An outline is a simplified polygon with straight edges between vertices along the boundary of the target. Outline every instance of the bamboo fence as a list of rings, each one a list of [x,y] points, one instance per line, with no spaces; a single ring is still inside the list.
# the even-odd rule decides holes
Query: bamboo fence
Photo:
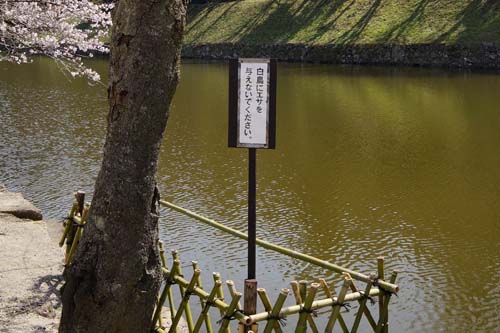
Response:
[[[182,264],[177,251],[172,251],[172,263],[170,269],[166,265],[166,260],[162,243],[160,241],[160,254],[162,259],[164,279],[164,287],[158,298],[156,310],[153,317],[155,333],[177,332],[178,325],[182,317],[186,321],[189,332],[209,332],[229,333],[231,320],[238,323],[238,332],[244,332],[245,327],[252,329],[246,332],[258,332],[260,323],[264,333],[291,331],[298,333],[320,332],[315,319],[318,315],[318,310],[327,309],[328,320],[323,331],[329,333],[338,328],[343,332],[358,332],[363,317],[371,331],[379,333],[388,332],[388,305],[393,293],[382,289],[374,274],[369,275],[370,279],[363,290],[358,289],[350,273],[342,273],[343,283],[337,296],[324,279],[319,279],[318,282],[291,281],[291,289],[282,288],[273,306],[265,289],[259,287],[258,294],[264,311],[250,315],[245,314],[240,305],[242,293],[237,291],[232,280],[225,281],[230,298],[226,303],[223,295],[221,279],[219,273],[213,273],[213,284],[211,289],[204,290],[201,281],[201,271],[197,262],[191,262],[193,273],[189,279],[181,270]],[[375,296],[384,300],[377,320],[367,305],[368,300],[373,303]],[[359,304],[357,312],[349,326],[345,318],[346,313],[340,310],[350,308],[351,303]],[[161,313],[168,299],[171,323],[163,323]],[[210,316],[210,309],[219,309],[221,316],[214,326]],[[294,295],[295,305],[284,307],[285,302],[290,294]],[[179,287],[180,301],[176,305],[172,290]],[[394,271],[389,282],[394,285],[398,273]],[[297,314],[297,320],[294,330],[290,318]],[[190,305],[198,306],[196,318],[193,314]],[[318,298],[320,290],[325,297]],[[379,264],[383,262],[379,257]],[[289,324],[285,329],[285,323]]]
[[[263,328],[264,333],[275,332],[279,333],[293,331],[297,333],[320,332],[316,318],[321,311],[321,315],[329,314],[323,331],[329,333],[338,328],[343,332],[358,332],[362,319],[366,319],[365,325],[370,331],[378,333],[387,333],[389,329],[389,304],[392,296],[400,290],[396,282],[398,271],[393,271],[388,281],[384,281],[384,257],[377,258],[377,275],[373,273],[366,275],[320,259],[258,239],[257,244],[263,247],[310,263],[340,274],[342,278],[342,285],[338,293],[322,278],[315,282],[295,281],[290,282],[291,289],[283,288],[273,305],[265,288],[258,288],[257,293],[264,311],[257,313],[242,310],[240,302],[243,294],[237,291],[234,282],[230,280],[226,281],[229,299],[225,301],[222,280],[219,273],[213,273],[213,284],[208,290],[203,287],[200,268],[197,262],[191,262],[192,274],[189,279],[185,277],[178,252],[173,250],[171,264],[168,268],[162,241],[158,242],[164,279],[163,288],[158,296],[156,308],[152,320],[153,324],[152,333],[177,333],[180,320],[186,321],[188,332],[230,333],[231,322],[238,322],[238,333],[254,333]],[[84,204],[84,193],[80,191],[75,194],[75,201],[64,223],[64,230],[59,245],[66,243],[66,265],[70,265],[82,234],[90,204]],[[161,199],[160,204],[242,239],[246,239],[248,235]],[[345,315],[353,303],[358,307],[354,317],[347,320]],[[167,303],[170,314],[170,322],[165,322],[162,318],[162,310]],[[217,310],[221,317],[214,323],[210,313],[211,309]],[[373,304],[376,298],[379,305],[374,312],[369,309],[368,301]],[[289,294],[293,295],[294,305],[284,306]],[[290,323],[290,316],[298,317],[294,328]],[[177,304],[174,290],[177,286],[179,298]],[[365,283],[364,289],[358,289],[358,282]]]

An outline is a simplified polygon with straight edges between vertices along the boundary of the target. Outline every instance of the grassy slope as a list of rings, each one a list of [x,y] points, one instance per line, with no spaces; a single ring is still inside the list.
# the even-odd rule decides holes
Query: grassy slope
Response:
[[[191,5],[189,11],[188,32],[184,42],[194,43],[242,42],[251,44],[258,43],[302,43],[317,44],[394,43],[405,44],[438,42],[448,44],[458,43],[471,44],[486,42],[500,43],[500,0],[295,0],[243,0],[231,2],[205,5]]]

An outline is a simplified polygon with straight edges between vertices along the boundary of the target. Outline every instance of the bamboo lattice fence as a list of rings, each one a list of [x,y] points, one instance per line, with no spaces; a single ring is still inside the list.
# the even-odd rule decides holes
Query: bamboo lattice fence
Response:
[[[320,331],[316,317],[326,315],[325,326],[321,331],[328,333],[339,329],[343,332],[357,332],[364,317],[366,321],[365,325],[372,332],[383,333],[389,331],[389,304],[392,296],[398,292],[400,288],[396,285],[397,271],[393,271],[388,281],[384,280],[384,257],[377,258],[377,274],[373,273],[367,275],[258,239],[256,243],[263,247],[316,265],[340,274],[342,278],[342,284],[338,292],[322,278],[312,283],[305,281],[292,281],[289,288],[281,289],[273,305],[264,287],[256,290],[264,311],[247,315],[241,306],[242,293],[237,291],[233,281],[229,280],[225,282],[229,297],[224,297],[223,284],[220,273],[213,273],[213,280],[210,287],[205,289],[201,277],[201,272],[198,262],[191,262],[192,271],[191,278],[184,275],[178,251],[172,251],[172,261],[168,267],[162,242],[159,243],[164,279],[164,286],[159,296],[153,318],[154,326],[151,331],[158,333],[177,333],[180,320],[185,320],[188,332],[230,333],[230,322],[238,323],[238,332],[292,332],[303,333]],[[59,244],[63,246],[66,239],[66,265],[70,265],[83,229],[90,205],[83,205],[84,193],[79,191],[75,195],[76,199],[66,220],[63,235]],[[247,239],[245,234],[166,201],[160,200],[161,204],[242,239]],[[353,318],[346,319],[346,314],[353,304],[357,304],[357,311]],[[162,318],[162,310],[167,303],[170,319],[168,323]],[[294,305],[285,306],[285,300],[292,294]],[[211,319],[211,310],[217,310],[219,316],[215,321]],[[367,305],[375,303],[375,299],[379,302],[375,312]],[[297,321],[292,324],[291,316],[295,316]],[[175,288],[180,297],[174,297]],[[362,289],[360,283],[364,284]]]

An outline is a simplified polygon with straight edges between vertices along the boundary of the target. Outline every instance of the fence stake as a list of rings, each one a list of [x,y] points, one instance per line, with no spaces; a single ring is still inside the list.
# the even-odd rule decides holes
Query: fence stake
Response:
[[[236,287],[235,289],[234,281],[231,280],[227,280],[226,283],[227,286],[231,297],[235,297],[234,296],[237,292]],[[241,304],[242,303],[238,302],[237,307],[238,310],[242,310]]]
[[[167,268],[166,259],[164,254],[165,252],[162,241],[159,241],[159,251],[162,267]]]
[[[190,333],[192,333],[194,328],[191,309],[189,303],[187,303],[185,307],[185,311],[186,319],[188,325],[188,329]],[[174,264],[177,260],[178,264],[177,273],[182,276],[183,275],[178,253],[175,249],[172,253],[174,260]],[[186,297],[185,296],[186,288],[180,285],[179,284],[180,293],[182,298]]]
[[[300,280],[299,283],[299,289],[302,302],[305,302],[307,290],[307,286],[308,282],[305,280]]]
[[[318,287],[321,285],[317,283],[312,283],[307,294],[305,298],[303,307],[300,313],[298,322],[296,328],[295,333],[305,333],[307,330],[307,326],[308,318],[310,318],[309,323],[312,321],[312,317],[311,317],[312,311],[311,307],[315,297]]]
[[[74,225],[74,219],[70,224],[70,228],[67,234],[66,239],[65,263],[66,264],[70,263],[69,262],[68,257],[69,259],[69,254],[73,244],[76,233],[78,228]],[[85,193],[86,192],[80,190],[74,193],[75,199],[77,203],[77,208],[74,217],[78,215],[79,215],[80,219],[81,219],[83,213]]]
[[[76,233],[72,242],[71,248],[68,254],[67,258],[66,265],[70,264],[76,251],[78,244],[83,232],[83,227],[88,214],[90,208],[90,204],[85,204],[80,220],[78,223]]]
[[[335,296],[335,290],[334,292],[335,286],[333,286],[333,291],[330,291],[330,289],[325,279],[319,279],[320,283],[325,293],[328,298],[333,299]],[[348,329],[346,324],[342,316],[340,316],[338,317],[339,323],[343,331],[344,332],[348,332]]]
[[[264,333],[271,333],[273,328],[274,328],[278,325],[279,328],[279,320],[284,320],[285,318],[280,316],[280,312],[287,297],[289,292],[289,289],[283,288],[278,296],[277,300],[268,317],[268,320],[264,330]],[[281,328],[278,330],[281,331]]]
[[[61,237],[59,244],[60,247],[62,247],[70,229],[72,228],[73,218],[75,214],[76,210],[78,206],[76,199],[66,219],[65,224],[63,234]]]
[[[221,286],[221,282],[219,281],[215,281],[214,287],[212,289],[209,296],[203,306],[203,308],[201,313],[195,325],[194,329],[194,333],[198,333],[201,328],[203,321],[207,322],[207,318],[209,318],[208,314],[211,307],[216,297],[217,293],[217,289]],[[212,332],[211,322],[209,328],[207,324],[206,323],[207,331],[208,332]]]
[[[301,294],[299,289],[299,285],[297,281],[293,281],[290,283],[292,288],[292,292],[293,294],[297,305],[302,304],[302,299]]]
[[[385,275],[384,270],[384,258],[383,256],[379,256],[378,258],[377,256],[377,278],[383,280],[384,280],[385,277],[383,276]],[[379,305],[378,303],[379,309],[379,320],[384,306],[384,294],[382,293],[381,292],[378,298],[379,300]]]
[[[344,282],[336,302],[333,305],[333,310],[326,327],[325,332],[329,333],[332,332],[336,321],[340,315],[340,310],[345,298],[348,289],[350,285],[351,280],[348,276],[344,277]]]
[[[204,316],[204,319],[207,333],[212,333],[212,328],[210,316],[208,312],[206,312]],[[197,286],[202,289],[203,289],[202,281],[200,275],[197,280]],[[197,261],[192,261],[193,268],[194,270],[199,269],[199,265]],[[203,298],[201,296],[200,299],[201,307],[204,308],[205,304],[205,302]]]
[[[220,283],[218,288],[217,289],[217,298],[222,301],[224,301],[224,294],[222,286],[222,281],[219,273],[215,272],[213,274],[214,283],[215,282],[219,281]],[[224,310],[223,310],[219,308],[221,317],[223,317],[225,313]],[[224,333],[229,333],[230,331],[229,326],[225,331]]]
[[[298,282],[296,281],[292,281],[291,284],[292,289],[296,302],[297,306],[303,303],[305,299],[305,295],[307,290],[307,281],[303,280],[302,280]],[[317,332],[317,328],[311,316],[308,316],[307,319],[310,325],[313,332]]]
[[[351,332],[352,333],[356,333],[358,329],[363,313],[366,315],[367,319],[374,330],[376,329],[376,323],[370,313],[366,306],[370,292],[372,284],[370,280],[366,286],[364,293],[365,297],[362,299],[358,301],[360,305],[359,304],[359,309],[356,315]],[[351,285],[351,289],[356,292],[357,291],[358,291],[354,284],[354,280]]]
[[[153,325],[160,322],[161,311],[168,295],[170,303],[171,287],[174,281],[174,277],[177,272],[176,271],[177,265],[174,263],[170,272],[166,269],[165,267],[163,271],[169,276],[166,280],[165,286],[159,299],[158,304],[153,316]],[[170,306],[171,318],[174,318],[176,313],[172,302],[171,301]]]
[[[388,333],[388,305],[392,294],[389,294],[384,297],[384,306],[382,311],[379,317],[379,321],[377,326],[376,333],[386,332],[387,331]],[[390,279],[391,283],[395,283],[398,273],[398,271],[393,271]]]
[[[221,319],[221,325],[219,331],[219,333],[225,333],[229,325],[229,323],[232,318],[234,314],[234,312],[238,311],[236,307],[242,295],[242,294],[237,292],[233,298],[223,317]]]
[[[190,282],[184,293],[183,297],[176,315],[173,319],[169,333],[173,333],[179,322],[182,316],[183,311],[188,308],[189,300],[190,296],[193,292],[196,282],[201,273],[202,272],[198,269],[197,268],[194,272]],[[191,318],[191,322],[190,324],[188,320],[188,327],[189,325],[193,326],[193,323]]]
[[[273,309],[271,302],[264,288],[258,288],[257,291],[260,298],[264,306],[265,311],[266,311],[271,314],[271,313]],[[276,333],[282,333],[282,331],[279,322],[276,320],[274,320],[275,324],[274,325],[274,329]],[[271,330],[273,328],[272,324],[271,326]],[[269,319],[269,321],[271,320],[273,319]],[[287,292],[288,294],[288,289]],[[279,315],[279,310],[278,313]],[[266,327],[267,329],[267,324]]]
[[[172,288],[168,287],[168,288],[165,286],[164,292],[166,292],[169,304],[170,318],[174,318],[176,314],[175,306],[173,298],[173,293]],[[160,256],[162,264],[162,267],[166,269],[168,273],[166,258],[164,252],[165,254],[165,252],[162,241],[159,241],[159,248]],[[158,318],[158,322],[160,327],[163,327],[162,322],[161,313]],[[161,298],[160,296],[158,303],[160,308],[160,311],[165,301],[165,298],[160,305]],[[178,332],[177,328],[176,327],[176,332]]]

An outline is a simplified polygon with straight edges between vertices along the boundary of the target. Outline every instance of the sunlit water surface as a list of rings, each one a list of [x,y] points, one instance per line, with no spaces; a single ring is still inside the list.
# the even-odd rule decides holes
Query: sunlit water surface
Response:
[[[366,273],[376,271],[376,256],[385,255],[388,271],[399,270],[400,295],[392,298],[390,325],[394,332],[430,332],[437,331],[500,332],[500,144],[500,75],[424,69],[407,69],[279,64],[277,150],[258,152],[258,237]],[[51,218],[62,218],[72,202],[72,192],[80,188],[90,193],[99,168],[107,108],[105,87],[65,78],[54,63],[41,59],[30,65],[0,64],[0,181],[11,190],[22,192]],[[246,227],[246,150],[227,148],[227,66],[222,64],[185,63],[182,68],[182,81],[177,91],[159,162],[158,180],[164,198],[243,231]],[[246,274],[246,243],[200,224],[175,212],[162,210],[161,235],[168,249],[178,249],[184,262],[199,260],[208,287],[212,271],[219,271],[223,278],[235,280],[239,289]],[[258,249],[258,285],[266,288],[274,301],[279,289],[288,286],[291,280],[326,278],[331,282],[339,282],[338,275],[266,250]],[[105,76],[107,64],[104,59],[90,63]],[[345,317],[354,318],[355,309]]]

